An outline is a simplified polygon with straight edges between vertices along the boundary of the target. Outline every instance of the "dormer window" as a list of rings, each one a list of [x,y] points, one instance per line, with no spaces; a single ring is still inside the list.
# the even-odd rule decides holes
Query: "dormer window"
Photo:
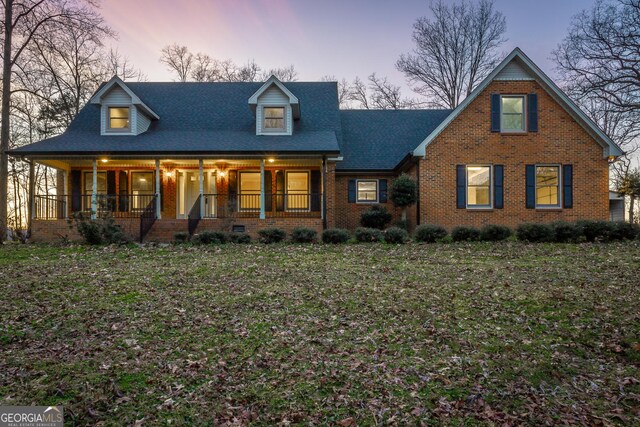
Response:
[[[263,131],[267,132],[285,132],[285,107],[264,107],[263,111],[264,115]]]
[[[130,107],[108,107],[108,129],[111,131],[129,131],[130,127]]]

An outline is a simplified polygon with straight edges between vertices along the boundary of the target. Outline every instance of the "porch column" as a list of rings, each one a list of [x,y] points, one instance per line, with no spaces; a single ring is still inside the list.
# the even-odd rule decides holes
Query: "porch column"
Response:
[[[93,158],[92,167],[93,165],[92,182],[91,208],[91,219],[95,220],[97,217],[97,160]]]
[[[65,218],[69,218],[69,205],[70,199],[68,196],[68,175],[69,175],[68,171],[64,170],[62,171],[63,179],[63,188],[60,194],[64,197],[62,199],[64,203],[64,211],[63,213]]]
[[[29,179],[28,186],[29,192],[28,196],[29,202],[29,217],[31,220],[36,218],[35,201],[35,165],[34,161],[29,161]]]
[[[161,220],[161,203],[160,184],[161,186],[160,177],[160,160],[156,158],[155,163],[155,180],[156,202],[156,218]]]
[[[260,165],[260,212],[259,217],[260,219],[264,219],[266,218],[265,211],[265,194],[264,171],[264,159],[262,159]]]
[[[326,209],[325,211],[326,202],[325,197],[326,199],[326,160],[324,156],[321,165],[321,184],[322,182],[321,191],[321,218],[323,221],[323,225],[326,229],[326,220],[325,222],[326,214]]]
[[[203,165],[203,161],[201,158],[199,161],[199,191],[200,199],[199,197],[200,203],[200,217],[201,219],[204,213],[204,200],[203,196],[204,190],[204,182]]]

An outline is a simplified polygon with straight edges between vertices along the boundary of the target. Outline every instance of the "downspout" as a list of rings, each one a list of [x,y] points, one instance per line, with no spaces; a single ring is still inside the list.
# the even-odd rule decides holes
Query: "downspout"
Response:
[[[326,208],[326,156],[323,156],[322,161],[322,196],[321,201],[322,199],[322,209],[321,209],[323,229],[327,229]]]
[[[419,157],[416,161],[416,226],[420,225],[421,212],[420,211],[420,199],[421,201],[420,194],[420,159]]]
[[[29,165],[29,201],[28,199],[29,207],[29,212],[27,228],[27,238],[30,238],[31,234],[32,226],[32,222],[36,215],[35,206],[35,165],[33,160],[27,161]]]

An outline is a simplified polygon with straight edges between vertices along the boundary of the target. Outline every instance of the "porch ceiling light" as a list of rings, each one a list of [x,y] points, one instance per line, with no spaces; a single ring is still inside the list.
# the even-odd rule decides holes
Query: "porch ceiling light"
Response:
[[[108,159],[106,158],[102,158],[101,161],[103,163],[107,163],[108,161]]]
[[[275,162],[275,159],[273,158],[268,158],[268,162],[271,163]]]

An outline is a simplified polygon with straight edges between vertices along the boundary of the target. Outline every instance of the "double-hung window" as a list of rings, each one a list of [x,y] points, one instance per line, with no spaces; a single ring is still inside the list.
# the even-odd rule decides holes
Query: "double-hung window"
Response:
[[[151,200],[154,193],[154,172],[143,172],[131,172],[131,188],[133,197],[132,202],[133,209],[144,209]]]
[[[108,130],[113,131],[127,132],[130,128],[130,107],[108,107]]]
[[[263,107],[263,130],[267,132],[285,132],[285,107]]]
[[[536,207],[544,208],[549,207],[555,208],[560,207],[560,166],[556,165],[536,165],[535,176]]]
[[[359,203],[378,203],[378,180],[356,180],[356,201]]]
[[[491,166],[481,165],[466,165],[467,205],[468,208],[492,208],[492,203],[491,191],[492,175]]]
[[[253,172],[243,171],[239,173],[239,208],[243,211],[252,211],[260,209],[260,204],[261,184],[260,179],[261,175],[260,172]]]
[[[501,132],[523,132],[526,130],[525,109],[525,96],[519,95],[503,95],[501,98]]]

